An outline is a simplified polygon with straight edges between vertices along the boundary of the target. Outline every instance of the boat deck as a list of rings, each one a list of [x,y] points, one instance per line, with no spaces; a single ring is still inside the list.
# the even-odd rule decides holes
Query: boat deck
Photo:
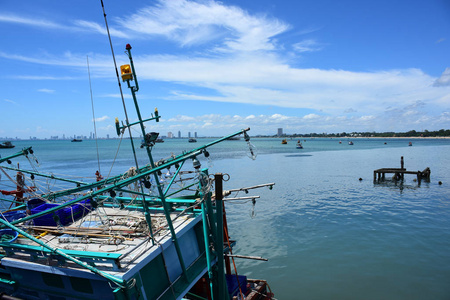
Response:
[[[162,249],[168,248],[172,242],[170,232],[167,227],[165,215],[161,213],[151,214],[152,226],[155,242],[151,239],[147,224],[141,211],[101,207],[67,227],[33,226],[34,236],[46,244],[93,266],[99,270],[124,279],[134,276],[133,268],[141,263],[145,264],[162,252]],[[2,259],[2,265],[9,265],[8,260],[22,260],[30,263],[43,264],[49,266],[62,266],[66,268],[90,271],[70,261],[65,260],[25,237],[20,237],[5,248],[7,258]],[[171,217],[176,234],[181,236],[196,224],[201,219],[192,215],[181,215],[172,212]]]

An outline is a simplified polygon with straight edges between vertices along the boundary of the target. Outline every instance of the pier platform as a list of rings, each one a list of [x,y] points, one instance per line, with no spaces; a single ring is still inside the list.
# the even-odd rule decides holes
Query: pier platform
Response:
[[[426,168],[422,171],[409,171],[404,168],[404,164],[403,155],[401,158],[401,167],[399,168],[383,168],[374,170],[374,183],[378,183],[385,180],[386,173],[387,174],[394,174],[392,178],[395,182],[396,181],[404,180],[404,175],[407,174],[412,174],[417,176],[417,180],[418,184],[420,184],[422,180],[430,181],[430,179],[431,171],[429,167]]]

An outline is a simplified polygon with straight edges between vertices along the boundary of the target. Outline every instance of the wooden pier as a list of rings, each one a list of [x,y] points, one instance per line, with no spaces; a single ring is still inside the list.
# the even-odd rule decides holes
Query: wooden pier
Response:
[[[401,158],[401,167],[399,168],[383,168],[375,170],[374,171],[374,183],[378,183],[385,180],[385,173],[394,174],[392,178],[395,181],[403,181],[404,179],[404,175],[407,174],[413,174],[417,176],[417,181],[420,186],[420,184],[422,179],[427,180],[425,181],[430,181],[430,177],[431,173],[429,166],[422,171],[408,171],[404,168],[404,164],[403,155]]]

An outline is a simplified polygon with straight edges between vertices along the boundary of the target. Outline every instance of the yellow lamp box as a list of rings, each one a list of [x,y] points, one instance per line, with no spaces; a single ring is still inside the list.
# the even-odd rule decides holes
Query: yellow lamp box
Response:
[[[133,80],[133,76],[132,74],[130,65],[126,64],[128,65],[123,65],[120,67],[122,79],[123,81],[132,80]]]

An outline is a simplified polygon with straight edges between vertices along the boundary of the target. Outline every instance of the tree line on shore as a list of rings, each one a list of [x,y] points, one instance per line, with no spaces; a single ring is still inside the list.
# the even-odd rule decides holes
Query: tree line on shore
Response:
[[[349,133],[345,132],[339,133],[323,133],[295,134],[283,134],[282,137],[344,137],[450,137],[450,129],[445,130],[441,129],[436,131],[427,131],[429,130],[419,131],[412,130],[405,132],[383,132],[379,133],[375,132],[353,132]]]

